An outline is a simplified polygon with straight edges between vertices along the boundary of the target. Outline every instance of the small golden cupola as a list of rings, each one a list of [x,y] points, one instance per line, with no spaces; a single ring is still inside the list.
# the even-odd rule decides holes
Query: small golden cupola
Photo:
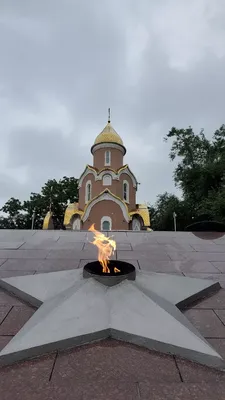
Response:
[[[111,124],[110,115],[110,109],[108,109],[108,120],[107,124],[100,134],[97,136],[93,145],[91,148],[91,152],[93,155],[93,166],[98,169],[101,169],[107,166],[112,168],[117,169],[123,166],[123,158],[126,153],[126,149],[120,136],[115,130]]]
[[[112,126],[110,121],[109,120],[107,124],[105,127],[102,131],[96,138],[94,144],[95,145],[102,143],[113,143],[124,146],[123,145],[123,141],[122,139],[115,130]]]

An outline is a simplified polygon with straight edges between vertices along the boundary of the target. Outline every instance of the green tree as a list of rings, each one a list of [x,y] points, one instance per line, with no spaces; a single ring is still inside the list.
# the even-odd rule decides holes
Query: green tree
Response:
[[[15,198],[10,198],[1,209],[3,212],[8,214],[12,217],[14,217],[21,212],[22,208],[22,204],[20,200]]]
[[[195,134],[190,126],[188,129],[177,129],[173,127],[168,134],[165,139],[167,141],[172,138],[173,140],[169,157],[172,161],[178,158],[178,163],[174,172],[174,177],[175,185],[182,189],[184,201],[187,202],[193,216],[196,217],[201,213],[208,212],[209,208],[209,201],[219,193],[224,186],[225,180],[224,166],[225,160],[225,125],[222,125],[214,134],[211,142],[206,138],[203,129],[199,134]]]
[[[9,229],[23,229],[24,227],[24,222],[23,205],[19,199],[14,198],[10,198],[1,209],[0,211],[3,211],[6,215],[7,213],[8,217],[1,217],[0,222],[0,228]]]
[[[0,218],[0,228],[11,229],[30,229],[32,224],[32,217],[35,212],[35,223],[34,225],[35,229],[41,229],[43,224],[44,217],[50,209],[53,213],[54,223],[57,228],[62,227],[67,201],[74,202],[78,201],[78,180],[73,177],[64,177],[58,181],[54,179],[48,180],[42,188],[40,193],[31,193],[30,198],[22,203],[17,199],[12,198],[8,200],[1,210],[9,216]]]
[[[189,224],[192,219],[192,216],[189,208],[186,202],[180,199],[176,196],[172,194],[166,192],[157,196],[156,204],[153,207],[149,206],[150,215],[151,219],[151,226],[153,230],[165,231],[169,231],[174,230],[174,222],[173,213],[175,212],[177,216],[177,230],[184,230],[185,226]]]

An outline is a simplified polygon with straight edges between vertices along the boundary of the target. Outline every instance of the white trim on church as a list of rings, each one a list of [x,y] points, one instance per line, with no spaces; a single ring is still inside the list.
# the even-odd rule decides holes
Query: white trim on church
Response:
[[[133,187],[137,189],[137,185],[138,185],[137,181],[135,177],[129,168],[127,164],[126,166],[127,167],[118,171],[120,172],[116,173],[109,169],[105,169],[103,170],[99,173],[96,171],[88,167],[87,165],[79,180],[78,188],[80,188],[82,186],[84,178],[90,174],[94,175],[95,181],[103,180],[102,179],[105,174],[110,174],[113,180],[120,180],[120,176],[123,174],[124,174],[128,175],[131,179],[132,181]]]
[[[104,192],[98,197],[92,201],[88,204],[84,214],[82,217],[83,222],[85,222],[88,218],[93,207],[95,205],[100,202],[104,200],[109,200],[114,202],[119,205],[122,211],[125,221],[128,222],[130,221],[130,216],[129,218],[128,210],[126,206],[123,202],[123,201],[115,197],[110,193],[108,192]]]

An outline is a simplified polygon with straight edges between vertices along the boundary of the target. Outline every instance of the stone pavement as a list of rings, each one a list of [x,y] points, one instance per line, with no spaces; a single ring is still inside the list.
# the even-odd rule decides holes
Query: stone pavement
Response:
[[[56,353],[37,359],[0,369],[0,400],[7,400],[48,400],[121,400],[161,400],[220,400],[225,399],[225,374],[202,366],[170,356],[161,355],[136,346],[111,340],[106,340],[65,352]],[[197,237],[191,233],[177,232],[112,232],[117,242],[117,251],[114,257],[121,260],[129,260],[138,268],[149,271],[163,272],[218,280],[223,288],[216,294],[184,311],[187,317],[221,355],[225,357],[225,236],[217,239],[213,236],[207,240]],[[88,242],[92,240],[92,233],[83,232],[51,231],[14,231],[0,230],[0,278],[6,277],[63,270],[83,267],[88,260],[97,260],[97,250]],[[0,347],[3,348],[20,329],[36,310],[0,290]]]

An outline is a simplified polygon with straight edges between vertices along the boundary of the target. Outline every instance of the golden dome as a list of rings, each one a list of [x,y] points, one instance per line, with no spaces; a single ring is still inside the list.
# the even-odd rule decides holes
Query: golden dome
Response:
[[[123,142],[121,138],[117,133],[112,126],[110,122],[109,121],[103,130],[96,138],[94,144],[95,145],[102,143],[115,143],[123,146]]]

